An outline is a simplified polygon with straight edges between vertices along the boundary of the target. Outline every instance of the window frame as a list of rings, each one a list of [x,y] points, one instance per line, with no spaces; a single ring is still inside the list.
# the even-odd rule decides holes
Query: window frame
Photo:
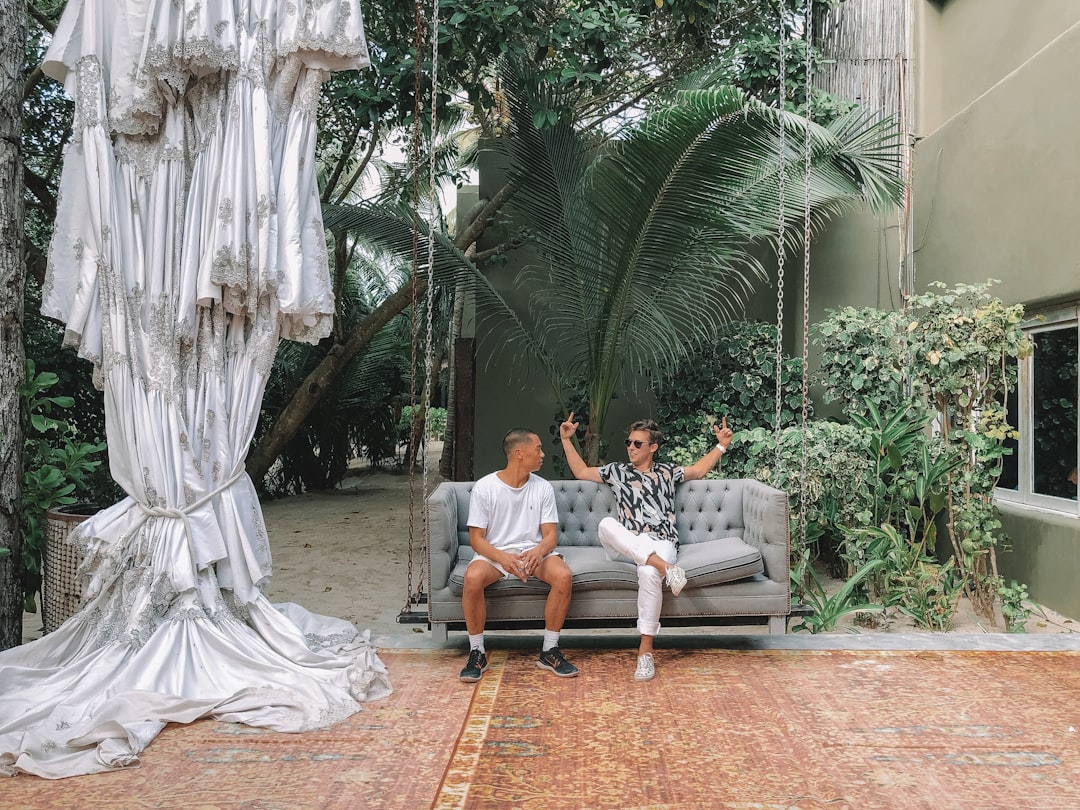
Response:
[[[1034,393],[1033,386],[1035,353],[1018,360],[1017,401],[1016,424],[1020,434],[1017,447],[1017,490],[996,487],[994,493],[995,501],[1071,517],[1080,518],[1080,500],[1034,493]],[[1073,304],[1039,312],[1022,323],[1021,328],[1033,338],[1040,333],[1056,330],[1071,325],[1077,335],[1078,347],[1080,347],[1080,301]],[[1078,436],[1075,462],[1080,466],[1080,425],[1078,425]],[[1080,375],[1078,375],[1077,401],[1080,405]],[[1078,351],[1078,365],[1080,365],[1080,351]]]

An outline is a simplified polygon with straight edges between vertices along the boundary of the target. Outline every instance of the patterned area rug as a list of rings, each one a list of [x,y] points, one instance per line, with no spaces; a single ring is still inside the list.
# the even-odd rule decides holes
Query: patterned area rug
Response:
[[[475,688],[456,680],[465,656],[459,651],[379,651],[392,674],[395,693],[330,730],[291,736],[209,721],[167,728],[144,754],[140,768],[52,782],[25,775],[0,781],[0,806],[7,808],[248,808],[258,810],[337,808],[544,808],[825,808],[858,810],[932,808],[1020,808],[1040,810],[1080,807],[1080,652],[940,652],[660,650],[655,681],[633,682],[634,651],[568,650],[582,674],[576,679],[560,679],[536,668],[534,651],[492,650],[489,672]]]
[[[1080,658],[1077,653],[725,651],[659,651],[656,681],[632,682],[634,651],[576,652],[570,657],[583,671],[577,679],[561,680],[535,668],[531,654],[513,652],[494,655],[433,806],[440,808],[828,808],[1080,808]]]
[[[387,699],[371,703],[344,722],[323,731],[298,734],[275,733],[209,720],[167,727],[143,753],[140,766],[113,772],[53,781],[25,775],[0,780],[0,807],[4,810],[140,810],[144,808],[196,808],[200,810],[295,810],[381,808],[428,808],[437,790],[468,711],[473,691],[456,678],[464,660],[459,651],[378,651],[389,670],[395,692]]]

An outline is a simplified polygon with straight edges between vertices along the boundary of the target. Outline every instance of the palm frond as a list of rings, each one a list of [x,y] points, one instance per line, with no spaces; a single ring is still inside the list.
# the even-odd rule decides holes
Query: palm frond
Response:
[[[512,205],[526,222],[539,258],[524,269],[520,281],[538,289],[531,302],[546,345],[559,347],[568,375],[581,374],[592,381],[590,396],[609,397],[627,372],[677,364],[691,345],[706,340],[742,312],[755,286],[765,280],[763,269],[753,251],[754,242],[775,242],[780,212],[779,188],[783,176],[789,247],[801,240],[803,210],[809,196],[812,234],[842,210],[862,203],[880,209],[898,201],[901,188],[896,135],[891,123],[852,113],[824,128],[792,113],[777,111],[728,86],[681,91],[620,140],[593,154],[586,139],[567,124],[531,126],[553,102],[528,85],[528,73],[522,72],[511,105],[517,128],[509,150],[515,162],[512,174],[520,186]],[[805,142],[809,142],[810,176],[804,180]],[[787,147],[781,155],[781,127]]]

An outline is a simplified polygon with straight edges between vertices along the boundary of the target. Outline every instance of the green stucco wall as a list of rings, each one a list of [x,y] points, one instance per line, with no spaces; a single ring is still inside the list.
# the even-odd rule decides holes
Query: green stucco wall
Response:
[[[1080,106],[1075,103],[1076,76],[1080,73],[1080,3],[1075,0],[916,0],[912,81],[915,88],[911,247],[914,259],[913,289],[922,291],[931,280],[951,284],[1001,280],[995,294],[1032,311],[1051,302],[1080,299]],[[896,307],[899,293],[897,223],[858,213],[836,224],[813,245],[812,321],[826,308],[844,306]],[[1080,520],[1010,505],[1001,508],[1013,549],[1000,554],[999,565],[1004,578],[1027,582],[1032,598],[1071,617],[1080,617]]]

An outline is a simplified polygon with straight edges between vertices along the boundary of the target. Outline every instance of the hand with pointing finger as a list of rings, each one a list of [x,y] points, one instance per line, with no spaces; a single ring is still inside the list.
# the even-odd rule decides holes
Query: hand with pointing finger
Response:
[[[730,445],[734,434],[732,430],[728,427],[726,420],[726,416],[724,416],[720,425],[713,424],[713,428],[717,442],[725,449]]]
[[[573,422],[574,414],[572,411],[565,421],[560,424],[560,438],[564,440],[573,438],[576,433],[580,423]]]

